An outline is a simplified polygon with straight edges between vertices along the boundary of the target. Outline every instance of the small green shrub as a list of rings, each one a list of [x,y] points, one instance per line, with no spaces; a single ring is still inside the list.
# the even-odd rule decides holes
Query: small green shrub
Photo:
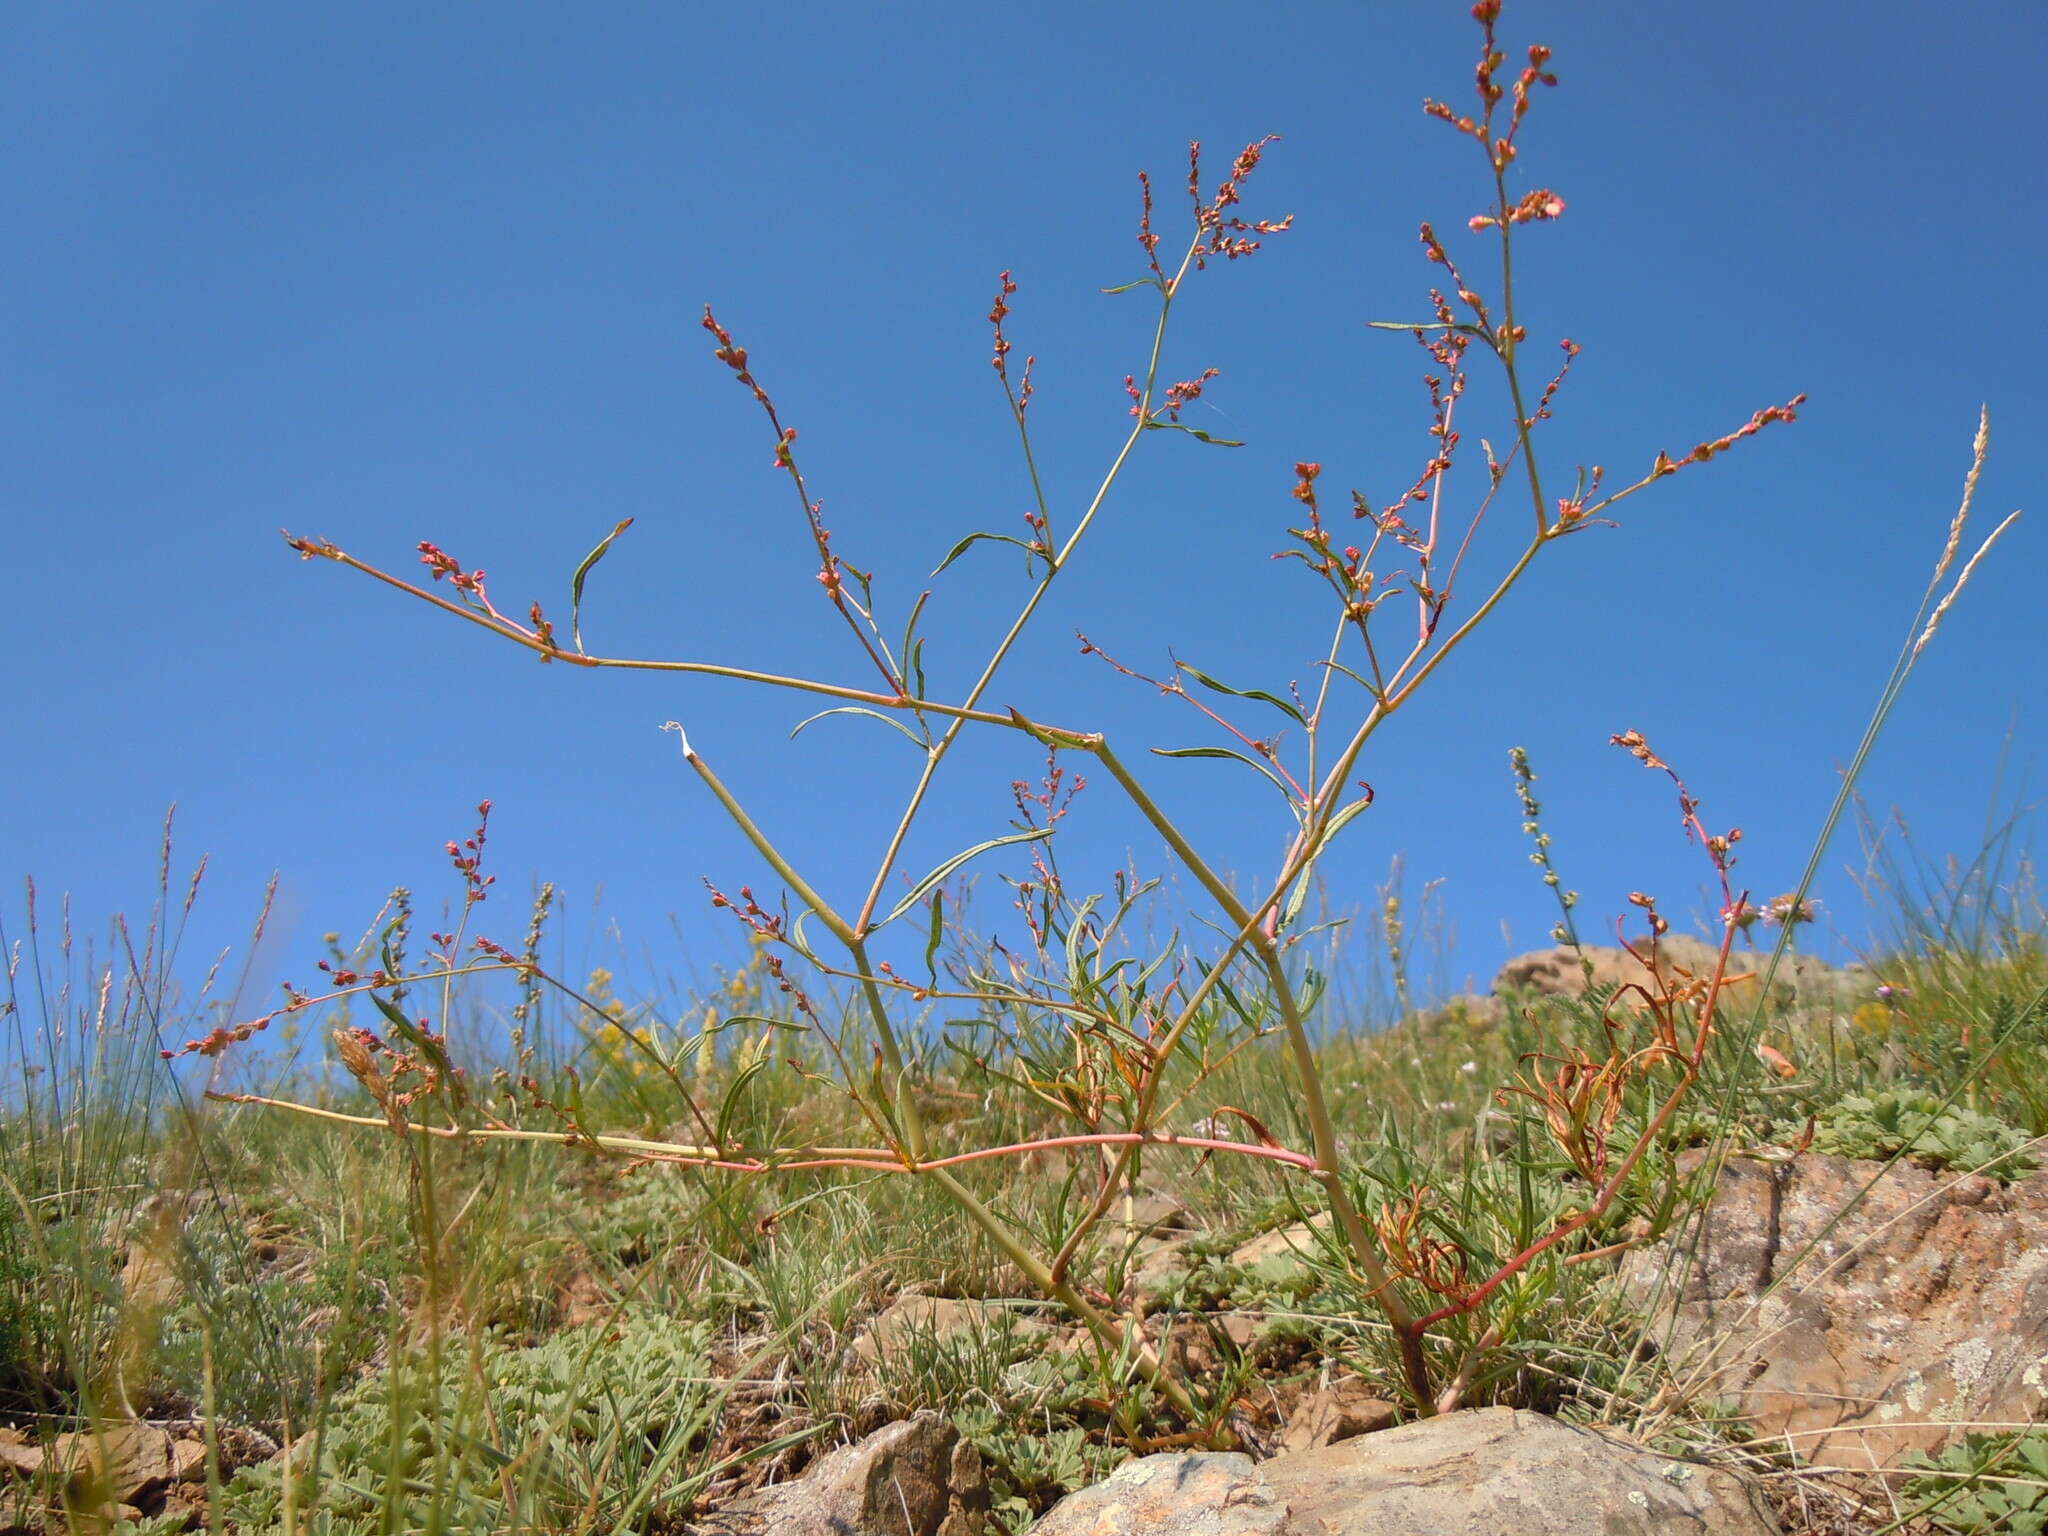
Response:
[[[2030,1140],[2022,1131],[1998,1119],[1955,1104],[1944,1105],[1939,1095],[1919,1090],[1890,1090],[1871,1095],[1848,1095],[1819,1114],[1812,1144],[1815,1151],[1861,1159],[1886,1159],[1907,1151],[1915,1162],[1932,1169],[1983,1170],[1990,1176],[2006,1182],[2034,1169],[2037,1160],[2022,1150]]]
[[[216,1408],[238,1423],[307,1422],[319,1398],[366,1362],[387,1334],[395,1289],[404,1274],[402,1257],[391,1248],[330,1249],[311,1259],[307,1274],[264,1272],[248,1251],[244,1233],[204,1232],[185,1255],[186,1294],[159,1322],[156,1364],[160,1386],[190,1402],[202,1401],[208,1356],[212,1357]]]
[[[2048,1527],[2048,1431],[2034,1430],[2019,1434],[1971,1434],[1936,1458],[1917,1453],[1907,1459],[1906,1466],[1933,1474],[1913,1479],[1906,1487],[1907,1496],[1921,1502],[1921,1511],[1937,1518],[1943,1528],[1971,1535],[1996,1532],[2003,1536],[2041,1536]]]
[[[645,1316],[623,1331],[589,1323],[522,1350],[488,1340],[472,1350],[451,1342],[442,1360],[438,1387],[424,1361],[378,1373],[334,1400],[321,1431],[318,1467],[300,1469],[300,1513],[318,1510],[318,1529],[343,1536],[422,1528],[440,1519],[442,1529],[574,1529],[633,1528],[657,1505],[673,1510],[688,1500],[705,1475],[690,1457],[707,1447],[720,1396],[711,1379],[706,1327]],[[282,1528],[285,1473],[277,1462],[242,1471],[225,1493],[225,1514],[235,1528],[254,1533]]]

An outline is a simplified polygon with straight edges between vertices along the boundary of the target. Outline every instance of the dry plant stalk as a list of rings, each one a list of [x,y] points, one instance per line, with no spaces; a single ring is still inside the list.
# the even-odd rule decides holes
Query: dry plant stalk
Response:
[[[1497,0],[1473,7],[1482,31],[1475,113],[1427,105],[1484,156],[1493,201],[1467,224],[1497,249],[1499,287],[1486,298],[1431,224],[1420,227],[1424,256],[1439,272],[1426,320],[1376,324],[1412,336],[1426,354],[1432,452],[1417,476],[1383,507],[1353,491],[1340,514],[1325,508],[1322,464],[1299,463],[1291,493],[1301,510],[1286,550],[1331,597],[1330,636],[1311,695],[1231,686],[1176,658],[1170,673],[1151,677],[1082,645],[1109,666],[1191,705],[1234,744],[1153,754],[1229,758],[1256,771],[1287,800],[1291,823],[1269,881],[1245,896],[1195,847],[1105,732],[1030,718],[989,698],[1010,653],[1100,518],[1138,445],[1155,432],[1221,442],[1181,419],[1218,370],[1175,381],[1161,369],[1170,318],[1185,284],[1212,263],[1249,257],[1293,219],[1245,219],[1241,198],[1272,138],[1248,145],[1205,196],[1199,145],[1189,146],[1190,232],[1176,259],[1163,260],[1151,178],[1140,175],[1143,276],[1108,292],[1150,292],[1159,311],[1148,358],[1125,379],[1131,425],[1090,500],[1069,520],[1057,517],[1039,482],[1029,423],[1032,358],[1016,369],[1008,326],[1017,283],[1002,273],[991,313],[993,360],[1035,493],[1024,536],[974,531],[956,543],[934,576],[984,541],[1021,549],[1031,587],[970,688],[954,702],[928,695],[919,627],[925,596],[909,604],[900,642],[881,621],[874,578],[839,552],[797,456],[797,438],[731,331],[706,309],[715,354],[762,411],[817,562],[817,590],[844,623],[872,683],[859,687],[713,661],[632,659],[588,652],[580,625],[584,579],[631,523],[619,522],[573,573],[568,643],[536,602],[520,620],[493,604],[483,576],[430,542],[417,546],[431,581],[410,582],[319,538],[287,536],[294,551],[350,567],[538,654],[571,666],[712,675],[810,695],[908,734],[924,761],[867,887],[845,902],[821,891],[677,725],[684,760],[790,894],[764,903],[747,887],[711,896],[758,940],[779,994],[839,1063],[840,1082],[874,1131],[863,1147],[733,1144],[698,1072],[710,1025],[686,1071],[656,1055],[701,1139],[693,1144],[612,1136],[582,1123],[527,1075],[502,1083],[498,1108],[468,1089],[445,1036],[401,1004],[409,986],[452,987],[460,978],[502,971],[589,1002],[539,965],[537,935],[517,952],[467,930],[490,881],[480,873],[485,831],[448,850],[468,892],[456,933],[437,935],[428,967],[409,971],[386,929],[383,964],[366,974],[338,970],[325,994],[290,993],[282,1013],[367,995],[390,1028],[348,1032],[338,1049],[385,1113],[374,1119],[293,1103],[295,1111],[425,1137],[554,1141],[748,1175],[840,1167],[930,1179],[1017,1267],[1207,1435],[1227,1436],[1144,1338],[1141,1313],[1075,1276],[1080,1256],[1151,1148],[1264,1159],[1320,1185],[1355,1271],[1394,1334],[1412,1403],[1420,1413],[1453,1403],[1473,1374],[1469,1353],[1439,1395],[1427,1346],[1437,1324],[1480,1309],[1514,1275],[1568,1243],[1604,1212],[1698,1079],[1726,971],[1690,978],[1644,954],[1643,1020],[1614,1025],[1607,1057],[1561,1056],[1507,1091],[1529,1096],[1595,1191],[1586,1207],[1488,1275],[1428,1233],[1426,1190],[1369,1215],[1354,1202],[1308,1033],[1320,986],[1299,964],[1303,908],[1320,860],[1373,799],[1355,773],[1372,738],[1502,602],[1548,545],[1593,527],[1635,493],[1797,413],[1800,395],[1608,492],[1600,466],[1579,470],[1568,495],[1547,493],[1535,446],[1580,347],[1563,340],[1558,371],[1534,391],[1526,378],[1511,251],[1520,231],[1565,213],[1558,193],[1509,186],[1534,98],[1557,80],[1540,45],[1512,70],[1496,38]],[[1110,901],[1068,893],[1050,842],[1075,788],[1060,755],[1088,758],[1152,826],[1219,913],[1223,942],[1197,962],[1171,951],[1142,966],[1124,957],[1124,921],[1155,884],[1120,878]],[[942,1147],[928,1131],[906,1060],[901,1009],[964,999],[1002,1031],[1034,1098],[1067,1129],[1006,1147]],[[1018,734],[1047,752],[1039,786],[1017,785],[1020,830],[975,844],[887,900],[937,774],[968,725]],[[1031,873],[1013,883],[1032,945],[986,966],[936,966],[946,881],[972,858],[1003,846],[1029,849]],[[954,1175],[967,1162],[1032,1154],[1092,1159],[1096,1197],[1052,1252],[1041,1252]],[[1222,1066],[1272,1034],[1283,1040],[1312,1143],[1288,1148],[1243,1111],[1194,1099]],[[1449,505],[1471,358],[1497,363],[1513,413],[1502,454],[1487,445],[1467,514]],[[1473,603],[1463,593],[1476,532],[1502,493],[1527,496],[1527,544]],[[877,1060],[847,1052],[791,968],[792,959],[857,996]],[[1607,1139],[1628,1086],[1667,1073],[1663,1103],[1633,1145],[1615,1154]],[[925,974],[906,977],[870,955],[877,933],[908,920],[930,927]],[[275,1014],[220,1030],[187,1048],[210,1056],[262,1029]],[[1728,839],[1708,839],[1681,784],[1686,813],[1726,880]],[[513,1124],[513,1103],[558,1117],[556,1130]],[[1255,708],[1271,730],[1230,717]],[[1638,736],[1621,742],[1661,768]]]

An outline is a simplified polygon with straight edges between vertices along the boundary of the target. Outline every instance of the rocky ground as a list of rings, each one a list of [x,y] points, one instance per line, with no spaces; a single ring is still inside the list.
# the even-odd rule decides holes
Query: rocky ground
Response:
[[[650,1302],[632,1287],[666,1261],[651,1227],[549,1254],[547,1326],[470,1371],[497,1389],[558,1390],[529,1358],[567,1339],[666,1413],[669,1378],[705,1381],[698,1482],[635,1528],[737,1536],[994,1536],[1029,1527],[1045,1536],[1547,1532],[1833,1536],[1892,1528],[1908,1510],[1900,1492],[1949,1475],[1967,1495],[1906,1529],[2027,1531],[2036,1477],[1961,1456],[1994,1430],[2023,1458],[2048,1394],[2048,1177],[2020,1159],[1970,1172],[1984,1130],[1965,1121],[1953,1156],[1874,1155],[1822,1114],[1737,1143],[1698,1212],[1664,1239],[1600,1261],[1641,1326],[1634,1373],[1652,1388],[1551,1393],[1552,1414],[1497,1403],[1514,1384],[1488,1389],[1496,1404],[1419,1418],[1363,1354],[1332,1345],[1318,1290],[1332,1263],[1328,1216],[1266,1217],[1247,1229],[1194,1180],[1162,1169],[1115,1206],[1104,1236],[1123,1254],[1121,1295],[1147,1312],[1147,1335],[1189,1380],[1226,1390],[1229,1412],[1203,1446],[1082,1428],[1116,1423],[1117,1403],[1088,1396],[1090,1340],[1037,1298],[1002,1286],[999,1267],[972,1284],[883,1272],[837,1308],[805,1296],[798,1344],[758,1300],[675,1330],[651,1366],[643,1347]],[[62,1530],[269,1529],[232,1490],[314,1471],[346,1484],[332,1447],[224,1416],[165,1416],[161,1397],[91,1431],[46,1434],[31,1416],[0,1427],[0,1536]],[[1531,1007],[1633,974],[1622,951],[1555,951],[1518,958],[1487,994],[1410,1022],[1388,1052],[1435,1039],[1448,1063]],[[1872,993],[1873,977],[1796,959],[1772,978],[1771,1006],[1785,1016],[1844,1015]],[[133,1305],[170,1316],[189,1303],[192,1278],[141,1237],[131,1239],[119,1282]],[[247,1224],[278,1283],[311,1283],[318,1259],[275,1214]],[[624,1185],[600,1168],[588,1180],[607,1199],[644,1200],[659,1171]],[[347,1324],[348,1302],[305,1316],[314,1332]],[[1666,940],[1679,963],[1710,964],[1706,945]],[[791,1216],[750,1217],[771,1246]],[[1970,1468],[2010,1493],[1979,1500]],[[672,1292],[653,1312],[689,1310]],[[1022,1402],[1048,1404],[1034,1426]],[[352,1406],[326,1432],[342,1437]]]

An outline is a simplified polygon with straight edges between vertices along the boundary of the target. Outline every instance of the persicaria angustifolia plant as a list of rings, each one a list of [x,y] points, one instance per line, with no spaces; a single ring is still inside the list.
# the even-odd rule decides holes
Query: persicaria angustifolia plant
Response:
[[[1537,99],[1557,81],[1543,46],[1510,64],[1491,0],[1473,9],[1483,37],[1471,112],[1432,100],[1425,110],[1471,143],[1491,191],[1485,210],[1463,221],[1484,254],[1464,258],[1427,222],[1419,239],[1434,281],[1421,319],[1373,322],[1424,349],[1431,453],[1390,501],[1333,492],[1322,462],[1296,465],[1283,551],[1327,602],[1329,635],[1308,688],[1238,686],[1182,660],[1148,673],[1082,640],[1083,655],[1197,710],[1225,745],[1152,750],[1152,758],[1232,759],[1287,803],[1264,881],[1235,883],[1163,807],[1144,761],[1086,722],[1028,717],[1002,700],[1003,669],[1052,588],[1105,516],[1142,443],[1167,437],[1232,447],[1183,418],[1219,375],[1212,366],[1177,380],[1163,368],[1170,323],[1185,285],[1259,252],[1293,222],[1244,212],[1270,138],[1248,145],[1213,184],[1190,146],[1184,214],[1170,217],[1151,177],[1138,178],[1143,275],[1108,292],[1146,297],[1158,312],[1149,355],[1124,378],[1130,427],[1089,500],[1058,508],[1041,486],[1032,441],[1033,362],[1011,340],[1013,274],[995,283],[992,361],[1034,495],[1024,534],[970,531],[940,560],[935,577],[984,541],[1021,548],[1028,581],[1012,620],[962,695],[940,699],[926,687],[924,595],[889,611],[874,573],[841,553],[805,473],[799,441],[733,330],[707,307],[714,356],[750,396],[816,562],[815,582],[858,653],[859,684],[769,673],[732,662],[627,660],[587,650],[580,625],[585,579],[631,524],[621,520],[573,573],[567,633],[534,602],[521,619],[494,605],[481,572],[423,541],[424,585],[361,560],[321,537],[289,537],[294,551],[361,571],[535,653],[543,663],[713,676],[811,696],[910,736],[922,761],[865,887],[828,893],[746,794],[675,724],[685,762],[779,881],[777,893],[714,882],[710,905],[742,925],[773,988],[870,1131],[863,1145],[755,1144],[734,1136],[726,1107],[746,1076],[705,1073],[722,1019],[670,1052],[646,1049],[690,1137],[616,1135],[522,1070],[499,1073],[488,1091],[465,1074],[446,1032],[446,988],[467,975],[512,973],[526,1002],[545,986],[590,1003],[541,964],[537,930],[517,949],[470,932],[486,893],[484,823],[450,854],[465,885],[461,921],[412,967],[393,927],[372,970],[333,972],[326,993],[291,993],[285,1011],[367,996],[383,1023],[337,1033],[339,1059],[377,1103],[378,1117],[329,1116],[389,1127],[412,1144],[438,1138],[547,1140],[739,1178],[836,1169],[929,1181],[1023,1275],[1202,1440],[1228,1439],[1230,1403],[1201,1398],[1146,1326],[1142,1302],[1088,1266],[1146,1159],[1250,1159],[1286,1171],[1329,1216],[1329,1233],[1414,1413],[1455,1406],[1539,1271],[1602,1259],[1661,1236],[1677,1209],[1673,1126],[1708,1068],[1733,944],[1756,909],[1730,876],[1737,832],[1710,833],[1681,782],[1681,818],[1714,867],[1727,916],[1718,964],[1695,975],[1643,947],[1640,980],[1603,1000],[1585,1038],[1546,1044],[1499,1093],[1500,1112],[1566,1166],[1578,1198],[1530,1222],[1508,1246],[1473,1244],[1425,1181],[1394,1189],[1360,1179],[1348,1158],[1313,1042],[1329,1000],[1306,911],[1320,864],[1374,799],[1358,772],[1373,739],[1493,614],[1548,547],[1602,525],[1625,499],[1798,414],[1798,395],[1681,454],[1645,453],[1646,470],[1615,489],[1596,464],[1547,489],[1537,447],[1581,349],[1570,340],[1533,343],[1518,314],[1514,244],[1567,212],[1565,197],[1520,175],[1521,139]],[[1159,883],[1120,875],[1106,895],[1071,891],[1053,850],[1060,822],[1083,779],[1126,797],[1207,902],[1213,944],[1137,952],[1130,919]],[[1007,733],[1030,751],[1038,778],[1016,783],[1014,829],[969,844],[905,886],[904,851],[954,747],[968,731]],[[988,1031],[974,1065],[1027,1103],[1038,1132],[993,1145],[936,1118],[914,1031],[932,1004],[971,1010]],[[980,856],[1007,847],[1029,859],[1014,887],[1028,945],[975,944],[950,932],[949,883]],[[965,1174],[974,1163],[1024,1158],[1065,1168],[1083,1194],[1060,1231],[1031,1230],[1005,1216]],[[1290,1076],[1305,1135],[1297,1146],[1215,1092],[1224,1070],[1263,1050]],[[1508,419],[1490,438],[1470,439],[1460,416],[1479,367],[1497,371]],[[1527,535],[1501,569],[1479,572],[1474,533],[1486,518],[1519,520]],[[926,942],[915,975],[874,956],[878,936],[900,924]],[[262,1028],[265,1018],[226,1027],[186,1049],[213,1055]],[[1614,738],[1649,768],[1670,772],[1638,732]],[[1654,937],[1667,926],[1648,895],[1633,898]],[[413,999],[441,987],[441,1028]],[[1516,761],[1526,816],[1536,815],[1525,758]],[[1788,925],[1809,911],[1796,893],[1781,908]],[[776,1069],[770,1053],[754,1050],[745,1072]]]

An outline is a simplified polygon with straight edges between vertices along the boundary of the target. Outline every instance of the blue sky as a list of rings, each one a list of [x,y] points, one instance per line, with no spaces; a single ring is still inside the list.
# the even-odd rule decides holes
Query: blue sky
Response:
[[[699,881],[769,883],[656,727],[672,717],[831,893],[862,883],[917,765],[898,737],[862,721],[829,721],[788,742],[804,701],[715,682],[553,668],[334,567],[292,559],[276,530],[314,533],[401,570],[424,538],[487,570],[500,603],[566,614],[570,571],[620,517],[639,521],[591,580],[583,627],[594,649],[861,678],[823,603],[765,427],[696,324],[713,302],[790,419],[843,554],[873,568],[894,622],[962,532],[1017,529],[1029,495],[989,360],[985,315],[999,270],[1017,274],[1012,336],[1039,359],[1033,425],[1050,493],[1068,526],[1126,427],[1120,378],[1143,362],[1149,300],[1098,291],[1137,276],[1136,171],[1175,187],[1192,137],[1214,157],[1278,132],[1246,211],[1298,221],[1252,260],[1204,273],[1176,314],[1166,375],[1223,369],[1189,419],[1245,448],[1149,435],[1100,528],[990,698],[1139,747],[1203,742],[1202,725],[1076,655],[1075,628],[1147,668],[1176,653],[1247,687],[1310,679],[1325,620],[1284,545],[1295,460],[1381,499],[1411,481],[1427,449],[1416,347],[1364,323],[1424,313],[1417,221],[1431,218],[1479,268],[1485,248],[1461,230],[1487,196],[1474,148],[1419,112],[1425,94],[1467,103],[1477,34],[1462,4],[1118,7],[13,5],[0,18],[7,241],[0,243],[0,454],[11,645],[0,873],[69,891],[84,923],[147,904],[163,811],[177,802],[180,862],[213,861],[187,960],[240,944],[265,879],[280,873],[279,923],[257,980],[309,976],[323,930],[358,931],[393,884],[453,896],[440,846],[494,799],[492,928],[512,938],[536,876],[568,891],[579,966],[617,948],[685,981],[735,952]],[[1553,480],[1583,459],[1625,475],[1804,390],[1802,418],[1630,502],[1621,526],[1554,546],[1496,620],[1380,738],[1363,769],[1379,798],[1328,871],[1337,906],[1366,902],[1401,853],[1412,891],[1435,879],[1457,940],[1437,968],[1453,986],[1540,942],[1554,916],[1527,860],[1506,752],[1531,750],[1563,870],[1597,928],[1648,888],[1680,918],[1700,909],[1706,868],[1681,839],[1668,788],[1605,743],[1635,726],[1686,773],[1713,824],[1745,827],[1743,875],[1766,894],[1794,879],[1909,621],[1955,502],[1980,401],[1995,422],[1979,525],[2040,498],[2036,292],[2048,218],[2039,190],[2044,12],[2027,4],[1713,7],[1529,4],[1508,5],[1505,39],[1549,42],[1561,77],[1525,130],[1522,185],[1554,186],[1570,211],[1522,241],[1523,316],[1542,352],[1566,334],[1586,348],[1543,444]],[[1983,572],[1917,676],[1864,787],[1934,855],[1975,852],[1998,784],[2024,801],[2045,742],[2041,528],[2024,520]],[[1277,805],[1227,764],[1157,762],[1147,771],[1225,866],[1251,873],[1278,857]],[[1014,561],[982,549],[937,582],[927,622],[936,686],[955,693],[1025,590]],[[1002,825],[1029,754],[998,738],[955,755],[906,862],[919,869]],[[1103,782],[1077,803],[1065,858],[1076,883],[1163,852]],[[1847,940],[1864,930],[1845,839],[1816,888]]]

